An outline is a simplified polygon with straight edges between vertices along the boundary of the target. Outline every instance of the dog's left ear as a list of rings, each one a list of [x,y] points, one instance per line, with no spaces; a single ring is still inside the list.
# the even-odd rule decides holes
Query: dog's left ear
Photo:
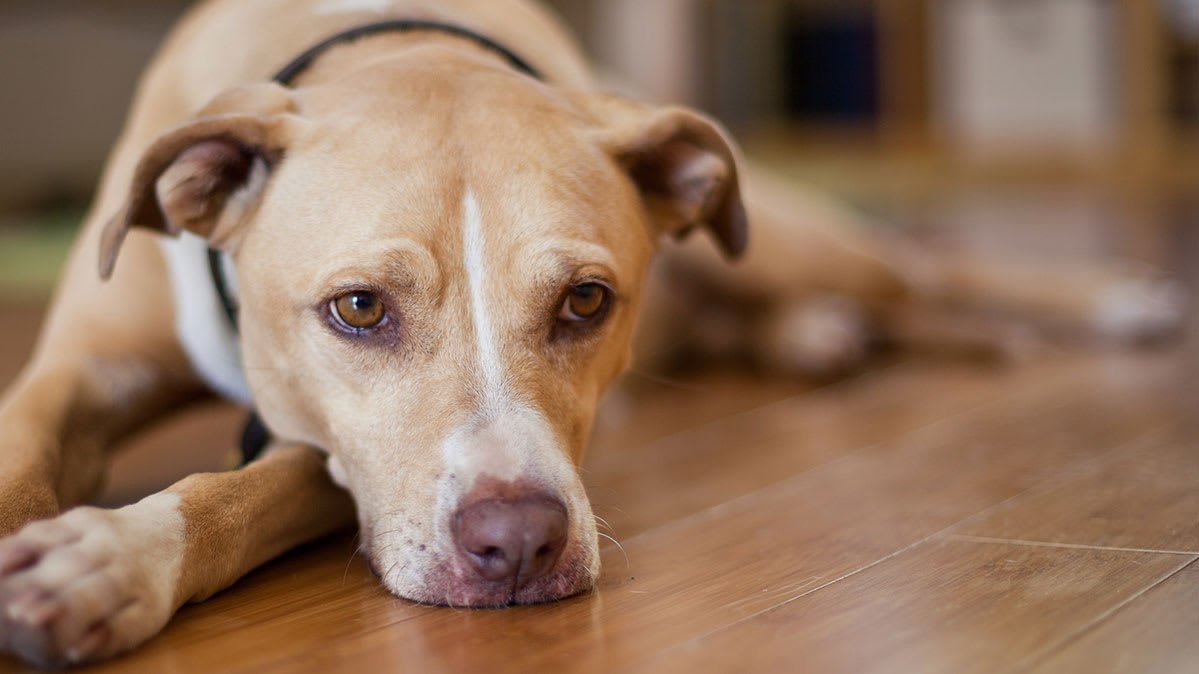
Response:
[[[587,106],[600,124],[593,132],[595,141],[623,167],[639,189],[650,219],[660,232],[683,236],[699,226],[708,229],[728,256],[736,257],[745,250],[748,238],[746,212],[741,198],[735,146],[721,126],[703,115],[679,106],[655,107],[616,97],[596,96],[590,98]]]
[[[174,236],[185,230],[207,238],[215,248],[231,244],[247,215],[255,207],[269,175],[295,137],[300,123],[289,91],[277,84],[258,84],[227,91],[203,109],[192,121],[170,131],[151,144],[138,161],[125,203],[103,230],[100,245],[100,275],[106,280],[111,274],[122,243],[130,227],[139,226]]]

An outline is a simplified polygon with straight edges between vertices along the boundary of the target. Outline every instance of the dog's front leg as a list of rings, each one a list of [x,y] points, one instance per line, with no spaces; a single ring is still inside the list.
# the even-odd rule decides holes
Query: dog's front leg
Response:
[[[228,586],[250,570],[293,546],[330,532],[352,521],[353,507],[348,495],[328,479],[322,454],[301,445],[277,446],[261,459],[235,472],[192,475],[166,490],[118,510],[79,507],[53,519],[36,522],[0,543],[0,637],[3,649],[42,666],[57,666],[97,660],[131,649],[158,633],[181,604],[202,600]]]
[[[135,340],[112,340],[117,346],[66,343],[61,338],[48,340],[39,354],[0,400],[0,536],[11,534],[32,520],[49,517],[93,497],[101,486],[111,449],[123,438],[169,412],[206,396],[178,349],[160,349],[165,354],[155,360],[134,352]],[[75,326],[81,331],[104,334],[103,328]]]

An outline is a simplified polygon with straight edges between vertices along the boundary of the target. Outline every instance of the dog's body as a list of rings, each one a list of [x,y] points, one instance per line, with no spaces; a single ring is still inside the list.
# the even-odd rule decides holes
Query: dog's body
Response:
[[[365,553],[389,590],[419,602],[472,606],[551,600],[589,589],[599,571],[595,525],[576,470],[600,395],[627,364],[634,323],[656,238],[703,226],[729,255],[746,247],[735,151],[713,123],[681,108],[654,108],[594,93],[585,62],[560,26],[525,0],[210,0],[183,22],[147,74],[62,282],[36,355],[0,406],[0,534],[20,533],[0,542],[0,596],[3,648],[44,664],[107,658],[155,635],[181,604],[205,598],[281,551],[350,523],[356,507]],[[764,352],[779,354],[799,324],[789,319],[812,293],[838,294],[870,314],[911,298],[921,287],[871,243],[839,227],[835,211],[791,201],[755,180],[747,200],[757,236],[740,271],[712,281],[723,295],[774,299],[756,327],[778,324]],[[126,509],[63,511],[95,494],[110,449],[123,435],[214,390],[255,407],[276,438],[264,457],[235,472],[193,476]],[[383,32],[325,50],[290,86],[267,83],[274,70],[331,34],[384,19],[424,20],[467,29],[516,52],[541,74],[543,82],[517,70],[496,50],[441,30]],[[218,248],[238,301],[237,327],[227,321],[209,275],[206,250]],[[667,304],[646,333],[649,352],[695,322]],[[718,256],[687,244],[670,269],[705,275]],[[936,289],[974,280],[978,295],[1003,282],[941,269]],[[1098,289],[1061,294],[1059,307],[1081,315],[1092,308]]]

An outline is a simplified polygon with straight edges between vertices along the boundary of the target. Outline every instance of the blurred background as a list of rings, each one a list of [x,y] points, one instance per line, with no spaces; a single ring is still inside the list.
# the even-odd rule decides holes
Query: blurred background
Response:
[[[1191,233],[1199,206],[1199,0],[558,0],[559,9],[581,30],[590,50],[604,65],[657,98],[687,101],[715,114],[733,128],[749,154],[798,180],[823,188],[876,217],[871,222],[898,226],[934,245],[969,247],[974,254],[1049,258],[1126,258],[1183,273],[1199,251]]]
[[[962,245],[1000,254],[1074,256],[1115,254],[1173,268],[1194,245],[1187,234],[1199,208],[1199,0],[552,0],[605,70],[653,99],[688,102],[727,122],[752,156],[793,178],[829,191],[881,221],[945,245]],[[183,0],[3,0],[0,8],[0,201],[0,293],[43,295],[94,187],[103,158],[118,132],[138,74],[173,21],[192,3]]]

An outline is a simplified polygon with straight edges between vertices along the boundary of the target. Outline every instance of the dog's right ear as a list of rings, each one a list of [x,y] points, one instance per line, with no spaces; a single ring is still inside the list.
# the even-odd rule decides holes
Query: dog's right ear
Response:
[[[193,121],[172,130],[156,140],[142,156],[135,170],[123,208],[105,225],[100,242],[99,271],[104,280],[111,275],[121,245],[130,227],[139,226],[177,236],[184,229],[207,238],[214,247],[231,245],[240,225],[256,206],[271,173],[296,135],[299,120],[291,94],[286,88],[273,83],[242,87],[224,93],[203,109]]]

